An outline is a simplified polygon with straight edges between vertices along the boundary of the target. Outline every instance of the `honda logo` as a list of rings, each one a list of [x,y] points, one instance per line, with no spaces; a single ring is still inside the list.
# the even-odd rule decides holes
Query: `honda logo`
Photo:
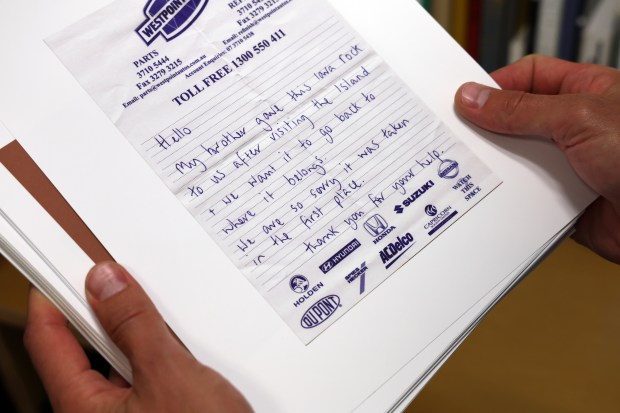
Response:
[[[378,237],[381,234],[388,229],[388,224],[386,220],[381,216],[376,214],[370,218],[365,222],[364,227],[369,234],[374,237]]]

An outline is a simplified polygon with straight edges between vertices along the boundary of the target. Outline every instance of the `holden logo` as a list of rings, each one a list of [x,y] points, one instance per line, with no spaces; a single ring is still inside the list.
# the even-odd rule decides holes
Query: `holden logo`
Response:
[[[307,278],[301,275],[296,275],[292,277],[291,278],[289,284],[291,290],[299,294],[303,294],[307,291],[309,287],[309,283]]]

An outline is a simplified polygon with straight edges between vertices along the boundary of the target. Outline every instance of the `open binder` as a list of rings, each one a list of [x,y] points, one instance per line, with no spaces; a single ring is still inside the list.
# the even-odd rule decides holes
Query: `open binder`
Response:
[[[331,0],[332,5],[436,116],[503,182],[499,186],[307,345],[300,340],[167,189],[43,41],[55,33],[107,5],[109,1],[99,0],[86,4],[70,2],[12,4],[0,19],[2,47],[8,67],[0,82],[0,118],[7,126],[0,129],[0,252],[65,313],[71,322],[125,378],[132,378],[129,363],[105,335],[87,306],[82,288],[85,275],[94,262],[112,258],[125,265],[148,292],[175,333],[198,359],[218,370],[243,392],[257,412],[401,412],[427,381],[495,303],[572,230],[573,223],[595,196],[574,174],[561,153],[550,143],[535,139],[509,139],[478,130],[460,120],[452,108],[453,95],[459,85],[469,80],[492,85],[492,81],[415,1],[399,0],[370,5],[348,0]]]

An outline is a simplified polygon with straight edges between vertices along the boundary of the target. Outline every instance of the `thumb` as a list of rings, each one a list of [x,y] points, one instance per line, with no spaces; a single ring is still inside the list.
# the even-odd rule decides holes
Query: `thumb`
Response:
[[[112,340],[128,358],[132,366],[135,381],[139,380],[141,375],[151,376],[155,373],[154,369],[161,366],[164,361],[179,361],[179,357],[190,358],[189,354],[174,337],[154,305],[140,286],[123,267],[113,262],[106,262],[97,265],[90,270],[86,279],[86,290],[88,299],[93,310],[101,324]]]
[[[565,141],[570,138],[569,130],[575,127],[575,122],[584,119],[579,110],[572,110],[583,106],[583,102],[576,102],[580,95],[546,95],[532,94],[521,91],[501,90],[471,82],[461,86],[455,95],[455,103],[457,111],[465,118],[478,126],[496,133],[519,135],[535,135],[549,138],[564,147],[570,143]]]

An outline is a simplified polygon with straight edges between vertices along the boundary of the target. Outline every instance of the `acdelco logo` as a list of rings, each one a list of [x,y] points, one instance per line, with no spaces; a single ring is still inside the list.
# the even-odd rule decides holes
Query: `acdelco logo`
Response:
[[[321,324],[333,315],[340,306],[341,308],[340,299],[337,295],[330,295],[321,299],[310,307],[301,318],[301,326],[306,329],[311,329]]]
[[[413,246],[414,239],[411,233],[408,233],[401,237],[397,237],[396,242],[388,244],[384,249],[379,252],[381,260],[383,264],[388,264],[384,267],[387,269],[397,261],[407,250]]]

